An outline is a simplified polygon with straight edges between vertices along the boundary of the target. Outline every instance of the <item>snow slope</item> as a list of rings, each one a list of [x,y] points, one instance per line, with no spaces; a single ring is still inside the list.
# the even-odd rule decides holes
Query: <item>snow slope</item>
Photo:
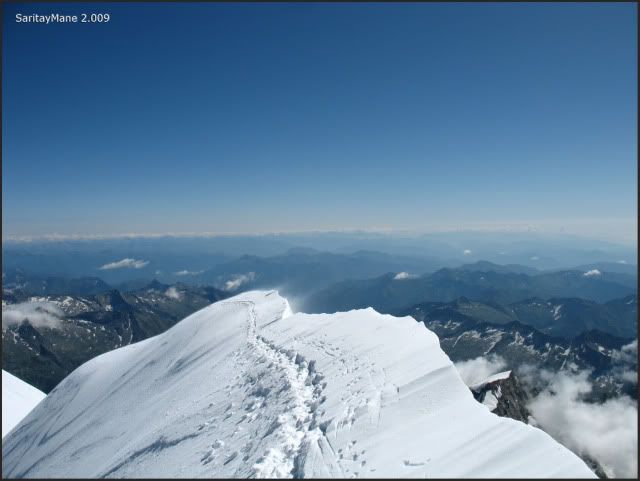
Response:
[[[46,395],[39,390],[2,369],[2,438],[17,425]]]
[[[287,301],[274,292],[251,291],[200,310],[159,336],[101,355],[82,365],[57,386],[3,442],[3,477],[214,477],[325,476],[354,477],[595,477],[583,461],[540,430],[508,418],[499,418],[476,401],[441,348],[436,335],[409,317],[395,318],[369,309],[329,315],[292,314]]]

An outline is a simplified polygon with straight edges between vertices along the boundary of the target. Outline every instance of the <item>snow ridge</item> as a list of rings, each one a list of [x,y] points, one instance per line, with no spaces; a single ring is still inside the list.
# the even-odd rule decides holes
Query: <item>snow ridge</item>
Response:
[[[62,381],[3,441],[2,477],[48,477],[71,478],[104,477],[199,477],[341,477],[595,477],[582,461],[539,429],[492,414],[474,398],[439,345],[437,336],[410,317],[398,318],[367,309],[331,314],[292,314],[289,304],[274,291],[251,291],[211,305],[195,313],[159,336],[101,355],[84,364]]]
[[[323,376],[315,371],[315,361],[309,362],[294,351],[279,348],[257,334],[255,303],[251,301],[235,301],[248,308],[247,327],[247,342],[255,350],[258,357],[266,360],[269,364],[269,368],[282,373],[285,379],[284,387],[292,396],[287,410],[278,416],[268,432],[276,441],[276,446],[269,448],[265,453],[253,466],[256,478],[280,478],[293,476],[302,446],[323,435],[315,423],[315,414],[321,396]],[[287,314],[286,308],[283,317]]]

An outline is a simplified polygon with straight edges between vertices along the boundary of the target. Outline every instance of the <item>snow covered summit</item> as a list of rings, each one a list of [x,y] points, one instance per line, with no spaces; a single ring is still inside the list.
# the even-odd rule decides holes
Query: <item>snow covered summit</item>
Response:
[[[3,477],[327,477],[595,477],[582,460],[536,428],[492,414],[474,398],[439,345],[437,336],[409,317],[399,318],[380,314],[371,309],[324,315],[292,314],[287,302],[274,291],[246,293],[211,305],[191,315],[161,335],[96,357],[67,376],[3,441]]]

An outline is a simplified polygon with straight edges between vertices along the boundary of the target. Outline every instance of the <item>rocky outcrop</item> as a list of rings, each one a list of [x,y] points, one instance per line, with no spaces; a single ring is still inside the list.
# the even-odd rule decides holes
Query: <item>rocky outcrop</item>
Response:
[[[486,405],[491,411],[500,416],[507,417],[527,423],[531,414],[526,407],[529,397],[511,370],[492,376],[483,382],[470,387],[475,399]]]

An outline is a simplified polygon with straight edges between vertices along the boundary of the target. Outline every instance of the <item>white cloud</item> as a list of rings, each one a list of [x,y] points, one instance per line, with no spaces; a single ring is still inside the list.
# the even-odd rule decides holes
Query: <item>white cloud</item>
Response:
[[[164,293],[166,297],[176,300],[180,300],[182,297],[182,293],[177,290],[174,286],[170,286]]]
[[[463,251],[463,255],[468,256],[472,254],[472,251],[470,249],[466,249]]]
[[[413,279],[418,277],[417,275],[411,274],[407,272],[400,272],[396,274],[393,279],[396,280],[402,280]]]
[[[21,323],[25,318],[35,327],[41,327],[56,328],[60,326],[61,321],[64,317],[64,312],[55,304],[51,302],[37,301],[33,302],[26,302],[15,304],[5,305],[2,309],[2,328]]]
[[[205,271],[195,271],[184,270],[180,271],[173,273],[178,276],[198,275],[204,272]]]
[[[615,361],[619,361],[631,363],[637,361],[638,344],[638,340],[636,339],[630,343],[623,346],[620,350],[616,350],[612,351],[612,357]]]
[[[597,269],[593,269],[588,271],[583,274],[584,277],[596,277],[601,275],[601,272]]]
[[[608,400],[601,404],[588,403],[582,400],[583,396],[591,391],[592,387],[588,379],[588,371],[583,371],[576,374],[570,374],[565,372],[553,374],[549,386],[529,403],[529,408],[540,427],[557,440],[575,452],[588,455],[598,461],[604,469],[616,477],[637,477],[637,405],[631,398],[624,396]]]
[[[617,263],[621,264],[625,264],[628,262],[625,260],[620,260],[618,261],[617,262]]]
[[[623,382],[632,383],[636,384],[638,382],[637,369],[637,354],[638,356],[637,346],[638,342],[637,339],[626,345],[619,350],[612,350],[611,355],[613,366],[611,373],[614,377]]]
[[[629,369],[615,368],[612,372],[613,376],[617,377],[621,381],[626,383],[637,384],[638,380],[638,376],[636,371]]]
[[[240,288],[242,285],[255,280],[256,276],[255,272],[250,272],[246,274],[235,275],[235,276],[225,282],[224,291],[234,291]]]
[[[138,260],[131,258],[125,258],[121,260],[109,263],[104,265],[99,268],[101,270],[108,270],[124,268],[130,268],[139,269],[144,267],[149,264],[150,261]]]
[[[535,261],[539,260],[539,257],[537,256],[534,256],[530,257],[530,259],[531,261]]]
[[[501,357],[495,354],[491,354],[484,357],[479,357],[469,360],[455,363],[455,366],[462,379],[467,386],[473,386],[483,382],[490,376],[503,371],[506,366],[505,360]]]

